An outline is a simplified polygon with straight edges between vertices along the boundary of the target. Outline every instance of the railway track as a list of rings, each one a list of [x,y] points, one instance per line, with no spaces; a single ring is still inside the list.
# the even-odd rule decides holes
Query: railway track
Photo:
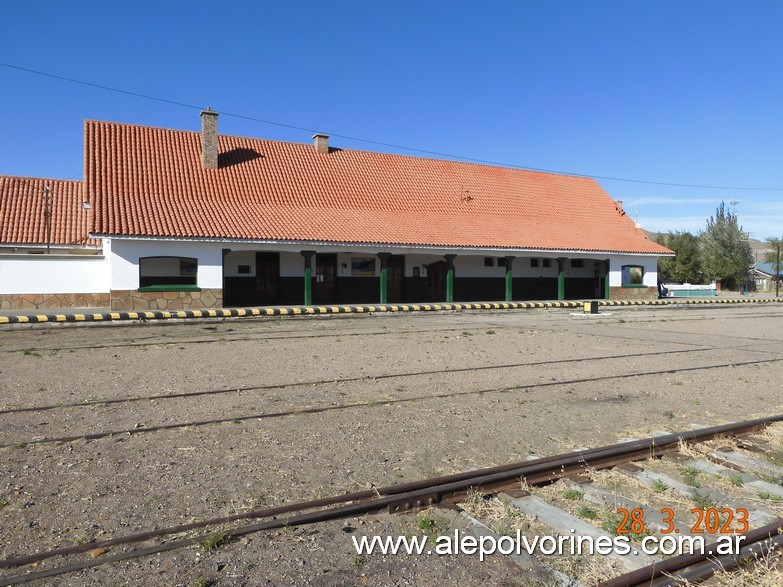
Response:
[[[772,551],[781,540],[778,528],[783,525],[779,504],[783,497],[780,441],[783,433],[765,439],[766,429],[783,421],[783,415],[682,432],[489,468],[248,512],[84,544],[79,544],[0,560],[0,586],[15,585],[190,546],[204,540],[204,530],[221,527],[230,539],[257,532],[360,516],[375,512],[403,513],[441,506],[459,510],[475,523],[477,535],[486,536],[493,521],[482,517],[481,504],[504,498],[505,511],[532,520],[528,532],[566,535],[563,524],[597,535],[627,535],[634,546],[644,535],[673,536],[671,531],[682,529],[682,535],[707,537],[706,544],[717,541],[725,529],[742,539],[743,551],[718,557],[700,553],[655,560],[651,566],[638,556],[602,557],[619,563],[623,570],[602,578],[601,587],[679,584],[685,579],[701,582],[722,567],[728,570],[742,565],[745,571],[754,554]],[[551,557],[532,556],[522,561],[535,579],[563,585],[587,585],[584,578],[568,571],[580,566]],[[608,517],[612,510],[629,513],[625,520]],[[626,480],[607,489],[606,478]],[[631,486],[649,489],[644,500],[640,489],[630,493]],[[154,540],[158,543],[140,548],[133,545]],[[95,559],[85,553],[102,551]]]
[[[135,396],[127,396],[119,398],[87,399],[81,401],[63,402],[55,404],[12,407],[0,407],[0,415],[27,412],[42,412],[52,410],[149,401],[167,400],[287,388],[307,387],[316,385],[349,383],[354,382],[466,372],[473,372],[574,363],[636,358],[727,350],[734,350],[768,354],[778,356],[780,352],[773,350],[765,350],[727,345],[711,346],[676,341],[677,345],[695,347],[690,348],[659,351],[590,356],[551,360],[508,363],[496,365],[480,365],[471,367],[415,371],[396,373],[380,373],[351,377],[320,379],[204,390]],[[462,327],[414,331],[395,331],[380,333],[348,333],[349,336],[433,332],[463,331]],[[633,336],[611,335],[604,333],[581,332],[583,335],[614,339],[625,339],[636,342],[637,338]],[[160,341],[162,342],[134,342],[127,346],[147,346],[151,345],[172,346],[189,342]],[[0,353],[30,352],[30,348],[18,349],[0,349]],[[113,348],[114,345],[73,346],[68,348]],[[50,350],[58,351],[67,349],[56,347],[37,347],[35,352]],[[497,326],[489,324],[493,328],[519,329],[519,326]],[[766,338],[762,339],[750,338],[768,343],[776,342]],[[550,332],[560,332],[559,330],[538,328]],[[336,334],[332,336],[347,336]],[[729,366],[735,363],[725,363]]]
[[[133,336],[129,340],[97,344],[90,342],[81,344],[41,346],[28,344],[0,349],[0,353],[13,353],[34,350],[38,352],[62,352],[67,351],[178,345],[185,344],[207,344],[229,342],[275,341],[321,338],[342,338],[362,336],[379,336],[448,332],[455,332],[478,327],[491,327],[497,330],[518,330],[520,326],[507,324],[500,321],[485,321],[478,325],[472,320],[453,321],[453,316],[449,322],[450,326],[434,328],[372,330],[349,332],[330,332],[326,330],[314,332],[300,332],[288,330],[270,330],[267,322],[262,322],[263,332],[253,333],[254,329],[243,322],[241,331],[230,328],[223,330],[219,336],[215,335],[218,326],[205,326],[193,323],[177,324],[170,323],[120,324],[103,323],[104,326],[136,331],[140,325],[145,328],[202,328],[208,332],[190,332],[185,336]],[[700,321],[705,316],[690,313],[701,311],[727,310],[727,306],[717,306],[713,308],[672,306],[654,309],[659,311],[665,309],[668,322],[681,322]],[[742,318],[781,318],[783,314],[778,311],[743,313]],[[19,332],[34,331],[47,334],[56,332],[49,323],[45,326],[25,325],[25,330]],[[221,326],[235,325],[237,320],[247,320],[252,318],[222,318]],[[342,319],[371,316],[365,313],[338,317],[329,315],[329,319]],[[658,318],[640,318],[634,315],[634,322],[655,322]],[[690,314],[686,316],[671,315],[672,310],[686,311]],[[278,320],[302,319],[301,316],[274,317]],[[752,340],[768,340],[746,336],[737,338]],[[425,320],[433,319],[431,315],[419,316]],[[387,316],[382,318],[394,320],[397,316]],[[669,334],[682,334],[675,331]],[[547,330],[544,326],[538,329]]]
[[[490,365],[431,370],[424,370],[395,373],[382,373],[343,378],[335,378],[271,384],[186,392],[81,401],[44,405],[0,409],[0,415],[27,412],[41,412],[67,408],[74,408],[127,403],[196,397],[208,395],[218,395],[275,389],[306,387],[320,385],[348,383],[444,374],[508,369],[526,367],[548,366],[562,364],[580,363],[586,361],[597,361],[638,358],[704,352],[718,349],[711,347],[686,349],[594,356]]]
[[[54,384],[55,393],[46,395],[46,379],[37,374],[28,380],[16,365],[9,371],[20,376],[6,379],[5,385],[17,392],[19,407],[11,407],[0,415],[0,430],[8,423],[3,440],[14,441],[10,446],[22,445],[27,438],[48,446],[18,450],[4,449],[9,460],[4,469],[12,479],[18,470],[17,479],[6,485],[0,498],[7,498],[12,502],[2,515],[8,515],[13,531],[6,534],[3,547],[8,555],[25,553],[14,546],[15,536],[28,536],[28,544],[37,543],[40,548],[52,548],[78,540],[86,540],[143,531],[154,526],[154,517],[135,517],[132,504],[137,503],[152,515],[158,509],[166,526],[192,521],[192,516],[205,517],[235,513],[245,507],[283,503],[286,496],[299,500],[363,488],[371,481],[381,484],[465,468],[488,460],[482,452],[499,448],[498,454],[522,455],[532,450],[547,452],[555,450],[544,448],[546,423],[551,411],[544,400],[551,396],[567,407],[567,415],[551,440],[569,448],[578,445],[573,437],[583,432],[590,435],[586,422],[601,412],[618,414],[617,425],[606,419],[602,419],[603,434],[591,435],[602,439],[613,438],[619,428],[629,435],[636,420],[648,434],[654,421],[665,427],[676,421],[683,423],[694,421],[690,415],[706,411],[705,418],[730,418],[734,408],[748,414],[776,408],[744,403],[741,394],[746,389],[758,400],[768,384],[772,384],[782,356],[775,348],[775,331],[772,327],[767,338],[752,337],[767,331],[763,328],[756,331],[741,326],[723,329],[721,337],[700,339],[693,326],[671,327],[669,335],[643,325],[644,333],[659,333],[639,339],[640,329],[633,324],[603,323],[590,320],[571,320],[567,326],[553,316],[533,328],[538,331],[577,333],[579,337],[558,343],[560,337],[535,338],[507,335],[499,342],[503,358],[486,356],[482,346],[498,337],[467,337],[457,343],[453,363],[458,369],[449,369],[422,359],[433,350],[427,346],[443,337],[427,335],[421,341],[411,337],[412,346],[423,351],[410,366],[403,367],[404,362],[378,364],[358,370],[345,369],[344,363],[332,376],[327,368],[315,368],[308,381],[297,381],[296,369],[281,376],[283,369],[264,369],[263,373],[237,380],[238,388],[209,389],[230,384],[230,380],[211,377],[212,385],[189,377],[177,382],[171,377],[159,383],[147,377],[137,386],[122,373],[136,362],[175,361],[186,355],[161,349],[149,355],[131,353],[126,361],[111,361],[105,368],[101,361],[112,358],[110,353],[99,353],[93,358],[76,353],[73,359],[87,359],[93,368],[89,391]],[[457,504],[444,502],[445,506],[471,511],[471,504],[501,503],[504,511],[516,507],[511,502],[529,497],[542,499],[574,516],[573,504],[598,509],[589,499],[597,499],[598,492],[587,485],[572,488],[573,479],[565,479],[544,486],[527,485],[530,496],[522,496],[519,489],[493,490],[486,499],[474,490]],[[375,459],[372,447],[374,438],[359,421],[364,414],[370,421],[382,422],[387,415],[391,423],[399,420],[406,439],[414,439],[415,431],[427,429],[430,421],[437,427],[432,447],[406,446],[404,441],[393,442]],[[318,458],[310,458],[307,447],[298,447],[296,427],[329,426],[333,420],[340,431],[332,437],[318,434],[318,439],[327,438],[329,449],[321,449]],[[363,469],[360,458],[330,458],[330,448],[340,450],[340,439],[351,443],[355,438],[365,442],[374,462]],[[710,387],[725,376],[747,383],[732,387],[738,398],[727,396],[717,414],[709,407]],[[235,541],[223,556],[249,556],[258,561],[264,551],[260,544],[275,540],[273,532],[266,532],[251,540],[249,549]],[[269,518],[247,518],[243,515],[237,519],[215,518],[217,526],[208,526],[210,533],[223,530],[237,537],[237,524],[244,523],[253,526],[269,522]],[[117,544],[98,557],[99,562],[114,556],[125,557],[116,560],[132,560],[142,549],[158,547],[147,541],[133,546]],[[131,564],[130,576],[144,574],[157,559],[149,558],[144,562],[127,563],[95,571],[107,577],[110,570],[126,575]],[[457,315],[449,318],[450,331],[473,330],[476,336],[489,327],[502,333],[497,320],[460,324],[452,321]],[[54,565],[82,564],[83,552],[40,562],[35,569],[19,567],[20,571],[42,571]],[[141,478],[152,488],[151,496],[135,501],[134,475],[131,468],[122,466],[125,462],[137,468],[141,461]],[[221,447],[238,448],[243,441],[254,444],[251,458],[245,450],[238,460],[232,456],[224,470]],[[181,535],[165,535],[158,539],[167,543],[190,539],[190,545],[205,538],[198,526]],[[225,471],[226,502],[206,501],[197,491],[220,491],[220,471]],[[173,488],[165,497],[156,497],[154,486],[158,477],[163,481],[164,471],[176,472],[176,482],[162,485]],[[215,426],[188,433],[187,428],[240,421],[255,418],[273,418],[267,423],[250,423],[244,426]],[[102,442],[68,443],[70,439],[98,438],[118,434],[145,435],[137,440],[112,439]],[[262,351],[273,347],[252,344],[215,346],[231,353]],[[562,574],[569,582],[577,580],[577,573],[570,575],[562,568],[541,569],[547,585]],[[57,500],[48,497],[45,480],[50,471],[64,474],[54,480],[52,490],[59,489],[67,498]],[[87,497],[98,497],[80,508],[78,484],[68,484],[67,478],[88,481]],[[502,530],[498,525],[509,524],[473,511],[471,515],[480,524]],[[250,471],[263,482],[255,482],[252,496],[246,489],[239,470]],[[197,505],[182,507],[171,496],[179,494],[179,488],[186,488],[189,500],[195,497]],[[166,557],[170,569],[173,560],[198,556],[199,549],[190,548]],[[48,368],[45,357],[19,359],[25,368]],[[571,488],[583,495],[578,502],[564,502],[562,495],[545,494],[549,490],[560,494]],[[488,440],[493,433],[493,410],[497,411],[503,429],[498,440]],[[282,358],[281,367],[290,364],[284,353],[302,346],[298,344],[284,345],[273,356]],[[190,584],[189,566],[176,564],[179,583]],[[515,440],[513,436],[520,428],[537,434],[536,441]],[[103,463],[111,474],[98,473],[94,485],[88,475],[97,462]],[[196,458],[190,466],[186,457],[196,456],[199,447],[214,452],[214,456]],[[465,433],[449,436],[447,430],[456,421],[465,427]],[[412,410],[374,409],[407,401]],[[363,345],[362,334],[348,329],[354,347]],[[394,439],[394,423],[384,426],[383,438]],[[71,356],[65,355],[50,361],[53,366],[63,366]],[[327,522],[322,528],[330,528],[340,536],[340,522]],[[263,446],[267,441],[275,457],[266,462]],[[777,512],[778,504],[766,497],[768,503],[756,504]],[[50,345],[59,337],[35,336],[36,340]],[[506,327],[512,331],[530,329],[529,322]],[[323,346],[333,346],[333,337],[313,351],[324,357]],[[298,512],[277,509],[279,517],[298,516]],[[87,574],[63,579],[76,582],[83,580],[91,584]],[[505,352],[504,344],[515,344],[518,339],[523,347]],[[302,469],[315,462],[327,464],[307,472]],[[696,394],[691,401],[686,394],[692,381]],[[333,418],[308,417],[321,412],[334,414]],[[378,522],[371,520],[367,524],[408,524],[412,522]],[[391,331],[387,334],[413,334],[419,330]],[[449,407],[451,397],[462,407],[452,411]],[[154,465],[159,459],[165,466],[159,475]],[[586,353],[598,355],[602,352],[612,352],[611,356],[578,356]],[[525,350],[536,344],[540,344],[531,357]],[[466,444],[464,451],[457,444],[453,453],[449,442]],[[79,402],[78,397],[90,393],[89,402]],[[476,400],[459,400],[459,396],[476,395]],[[311,391],[299,393],[303,386],[318,386]],[[259,385],[276,379],[282,379],[281,384]],[[176,430],[183,432],[154,434],[158,430]],[[285,453],[287,446],[295,447],[289,459]],[[28,501],[37,501],[30,510],[23,509]],[[118,482],[123,488],[114,494],[112,486]],[[656,469],[654,464],[640,463],[647,470]],[[240,567],[240,562],[230,562],[235,573]],[[7,364],[17,360],[11,354],[6,354]],[[172,341],[160,341],[161,346],[179,344]],[[664,408],[673,408],[677,418],[670,412],[660,413]],[[601,343],[601,337],[615,339],[615,342]],[[201,402],[186,399],[213,396]],[[576,422],[575,431],[569,431],[568,422]],[[503,363],[481,365],[477,368],[464,365],[483,363]],[[472,420],[472,410],[484,415]],[[282,486],[291,488],[285,495],[279,492]],[[60,405],[54,403],[61,397],[68,403]],[[123,392],[131,392],[135,397],[121,397]],[[325,504],[316,509],[332,509],[332,505]],[[115,513],[106,523],[106,511]],[[209,563],[204,563],[201,570],[209,572]],[[598,364],[579,367],[582,361]],[[317,480],[311,488],[309,474]],[[646,391],[650,385],[657,386],[650,394]],[[680,472],[676,467],[669,472],[675,476]],[[274,412],[260,413],[275,405]],[[478,532],[490,532],[477,524]],[[167,446],[169,450],[157,450],[156,446]],[[668,463],[669,456],[655,462]],[[274,465],[272,471],[263,470],[269,464]],[[302,533],[320,531],[301,528]],[[444,405],[446,409],[442,417],[438,412]],[[731,367],[743,367],[740,371],[732,372]],[[183,390],[170,394],[161,390]],[[114,454],[114,440],[120,449]],[[45,578],[37,584],[51,584]],[[672,404],[665,403],[670,392]],[[435,328],[428,331],[436,333],[444,330]],[[776,396],[764,393],[773,402]],[[26,396],[21,388],[27,388],[30,394]],[[458,517],[463,525],[467,517]],[[702,403],[706,408],[692,408]],[[327,563],[330,569],[340,566]],[[120,372],[116,380],[108,379]],[[370,564],[375,573],[377,563]],[[765,345],[751,344],[761,340]],[[417,322],[427,327],[426,320]],[[430,405],[429,400],[442,400]],[[759,501],[755,492],[750,497]],[[293,416],[287,424],[285,416]],[[287,336],[276,330],[275,335]],[[148,344],[156,345],[153,337]],[[147,325],[146,332],[154,333]],[[379,340],[370,336],[367,341]],[[50,519],[45,512],[53,512]],[[48,415],[37,416],[39,411]]]
[[[165,424],[95,432],[88,432],[62,436],[21,439],[0,443],[0,448],[16,447],[30,445],[52,444],[72,442],[82,440],[95,440],[114,436],[148,434],[162,431],[201,427],[227,423],[238,423],[254,420],[262,420],[300,415],[318,414],[362,408],[368,408],[453,398],[466,396],[529,390],[570,385],[586,384],[605,381],[620,381],[627,379],[703,371],[733,367],[759,365],[783,362],[783,358],[765,358],[756,360],[737,361],[715,364],[650,370],[583,378],[577,378],[536,383],[468,390],[389,399],[381,399],[341,404],[334,404],[273,412],[262,411],[256,413]],[[216,390],[215,394],[238,389],[232,390]],[[464,369],[468,371],[475,371],[476,367]],[[5,416],[13,412],[5,410]]]

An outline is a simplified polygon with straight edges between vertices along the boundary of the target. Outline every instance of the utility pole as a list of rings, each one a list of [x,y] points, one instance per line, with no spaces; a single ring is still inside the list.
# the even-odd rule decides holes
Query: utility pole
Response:
[[[44,189],[44,212],[43,212],[45,228],[46,250],[46,254],[50,254],[51,232],[51,221],[50,198],[50,188],[47,184]]]
[[[776,273],[776,298],[778,298],[779,294],[780,276],[781,272],[780,267],[780,248],[781,244],[779,239],[777,242],[777,250]]]

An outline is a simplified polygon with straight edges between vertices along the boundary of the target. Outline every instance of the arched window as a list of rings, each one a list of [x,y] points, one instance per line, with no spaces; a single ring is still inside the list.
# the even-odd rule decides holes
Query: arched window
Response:
[[[141,289],[189,290],[197,288],[197,278],[198,262],[195,258],[158,256],[142,258],[139,261],[140,278],[139,283]]]

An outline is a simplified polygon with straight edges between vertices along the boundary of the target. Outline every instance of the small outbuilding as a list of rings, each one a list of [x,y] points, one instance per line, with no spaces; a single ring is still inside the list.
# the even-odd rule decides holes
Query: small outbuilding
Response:
[[[108,264],[99,239],[91,238],[89,232],[92,221],[90,207],[83,197],[83,182],[49,179],[0,176],[0,309],[8,310],[106,307],[110,305],[110,286]]]

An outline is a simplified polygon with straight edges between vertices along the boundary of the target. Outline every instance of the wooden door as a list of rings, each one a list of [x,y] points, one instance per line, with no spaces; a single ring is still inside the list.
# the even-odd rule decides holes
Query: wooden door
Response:
[[[393,255],[389,257],[387,265],[387,296],[388,302],[398,303],[404,301],[404,269],[405,265],[404,256],[400,255]]]
[[[315,267],[314,302],[318,304],[334,303],[336,300],[336,287],[337,259],[336,254],[316,254]]]
[[[443,302],[446,298],[446,285],[447,263],[443,260],[427,265],[427,287],[429,300],[434,302],[438,301]]]
[[[256,275],[255,304],[260,305],[269,305],[278,303],[279,299],[279,253],[268,253],[256,252]]]

